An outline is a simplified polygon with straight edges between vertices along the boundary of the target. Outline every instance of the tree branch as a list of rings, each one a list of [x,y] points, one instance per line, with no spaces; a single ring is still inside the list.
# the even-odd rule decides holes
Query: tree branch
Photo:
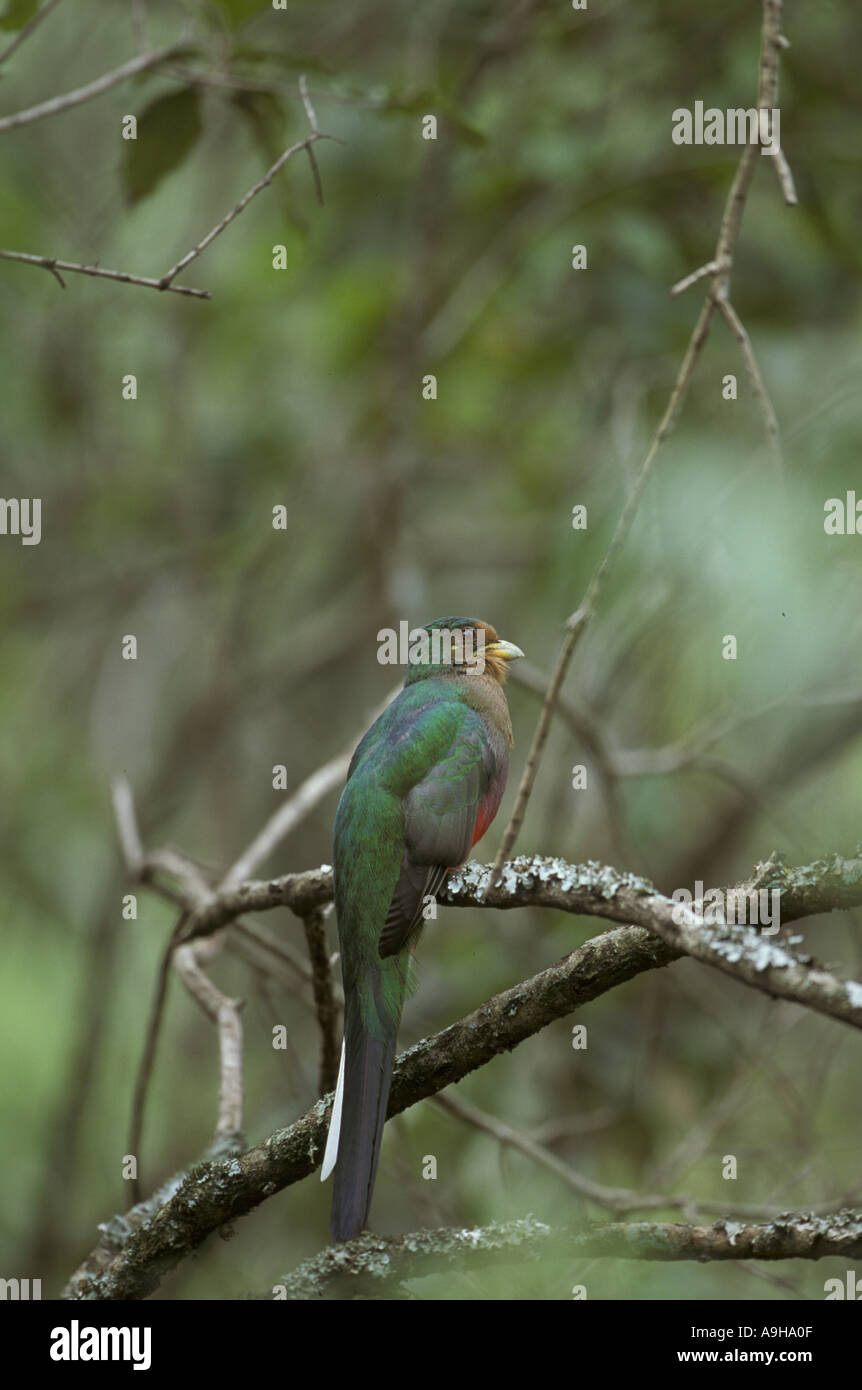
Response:
[[[639,1192],[630,1189],[612,1188],[595,1182],[573,1168],[532,1135],[520,1131],[452,1094],[444,1093],[431,1098],[434,1106],[497,1140],[500,1145],[514,1148],[557,1177],[573,1192],[593,1204],[620,1215],[637,1211],[678,1209],[691,1219],[698,1213],[748,1220],[774,1219],[784,1214],[785,1209],[766,1204],[721,1202],[702,1199],[693,1194]],[[838,1211],[849,1203],[846,1197],[816,1208],[817,1215]]]
[[[480,1268],[553,1261],[568,1265],[583,1259],[610,1258],[661,1262],[804,1258],[812,1260],[837,1256],[851,1261],[862,1255],[862,1213],[844,1211],[828,1218],[816,1218],[807,1213],[788,1213],[767,1225],[749,1225],[720,1221],[709,1227],[654,1222],[612,1223],[592,1228],[552,1227],[531,1217],[469,1230],[442,1228],[390,1238],[362,1235],[345,1246],[330,1247],[297,1268],[265,1297],[292,1300],[362,1297],[394,1298],[402,1282],[442,1271],[469,1273]],[[560,1274],[571,1283],[571,1271]]]
[[[187,286],[178,286],[170,284],[163,284],[162,280],[104,268],[95,264],[85,265],[57,258],[0,249],[0,259],[32,265],[50,271],[59,282],[62,288],[66,288],[60,272],[77,273],[92,277],[109,279],[162,291],[166,290],[173,293],[201,299],[211,299],[211,291]]]
[[[327,945],[324,909],[316,908],[302,916],[312,969],[312,984],[316,1013],[321,1035],[321,1053],[319,1077],[319,1092],[323,1095],[333,1090],[337,1079],[340,1052],[337,1031],[338,1010],[336,1005],[331,961]]]
[[[235,861],[222,880],[221,889],[232,888],[246,879],[278,846],[321,800],[344,781],[357,740],[352,739],[349,747],[316,770],[305,779],[286,803],[275,811],[249,845]],[[368,717],[368,722],[373,723],[400,690],[400,686],[388,693],[385,699]]]
[[[101,1241],[70,1281],[68,1297],[138,1299],[153,1291],[162,1275],[198,1247],[218,1227],[250,1211],[263,1200],[314,1171],[322,1157],[328,1123],[329,1095],[288,1128],[226,1163],[204,1163],[191,1171],[164,1206],[133,1230],[107,1264]],[[449,1086],[562,1017],[644,971],[666,966],[681,952],[642,927],[624,925],[587,941],[563,960],[487,1001],[470,1015],[403,1053],[395,1067],[388,1111],[390,1117]],[[580,913],[626,919],[632,910],[662,916],[674,906],[643,881],[597,865],[573,867],[554,860],[535,860],[506,865],[505,882],[509,905],[542,905]],[[758,879],[762,886],[772,874],[781,878],[785,920],[862,903],[862,859],[829,858],[791,871],[769,862]],[[222,910],[246,911],[257,889],[270,905],[318,904],[331,894],[331,873],[320,870],[258,885],[244,885],[215,904]],[[483,902],[480,889],[492,870],[473,864],[451,880],[440,901],[475,906]],[[862,986],[854,985],[859,1002],[844,1001],[849,1020],[862,1027]],[[827,1001],[845,985],[828,977]],[[768,992],[780,977],[781,967],[772,964]]]
[[[188,47],[182,43],[174,43],[160,49],[139,55],[82,87],[50,99],[35,106],[0,118],[0,133],[50,117],[62,111],[84,103],[100,95],[130,78],[159,65]]]
[[[609,546],[595,569],[579,608],[567,619],[564,638],[540,715],[510,818],[499,847],[489,885],[492,904],[504,862],[511,854],[527,809],[555,709],[568,668],[582,636],[593,617],[606,574],[626,538],[661,447],[670,434],[687,392],[699,355],[708,336],[714,311],[720,300],[728,297],[734,256],[747,195],[755,171],[760,144],[748,144],[742,153],[723,213],[715,253],[709,264],[680,283],[686,287],[711,274],[713,279],[694,328],[666,408],[626,502]],[[777,90],[782,0],[763,0],[758,102],[760,108],[774,107]],[[769,443],[777,443],[777,427]]]
[[[751,926],[702,919],[678,902],[659,893],[647,879],[592,862],[574,866],[560,859],[522,856],[506,865],[494,898],[487,892],[497,866],[482,866],[472,861],[450,876],[438,895],[440,904],[507,908],[537,906],[641,926],[659,937],[671,948],[673,958],[686,953],[762,992],[802,1004],[854,1026],[862,1027],[862,984],[842,980],[817,965],[809,956],[795,954],[786,942],[770,941]],[[819,912],[862,905],[862,857],[849,859],[834,854],[806,866],[788,870],[776,855],[758,867],[753,880],[720,891],[732,916],[741,916],[754,893],[780,893],[780,920],[784,923]],[[264,881],[250,881],[212,893],[206,902],[186,900],[188,914],[180,937],[184,941],[215,932],[243,913],[287,906],[299,916],[332,900],[332,869],[327,867]]]
[[[291,146],[279,157],[267,172],[211,230],[198,244],[175,264],[160,281],[158,287],[162,289],[168,289],[177,275],[203,252],[232,222],[259,193],[270,184],[284,165],[297,153],[302,150],[308,150],[315,141],[322,139],[335,139],[336,137],[323,134],[317,131]]]
[[[300,77],[300,94],[311,125],[311,134],[284,151],[267,172],[196,246],[159,278],[140,276],[103,268],[95,264],[86,265],[57,258],[0,249],[0,259],[37,266],[52,273],[64,289],[62,271],[103,278],[200,299],[211,299],[211,291],[173,284],[176,277],[214,241],[261,191],[271,183],[278,173],[295,154],[304,149],[308,152],[318,201],[322,202],[320,173],[311,147],[315,141],[338,138],[320,131],[309,97],[305,78]],[[87,88],[11,117],[0,118],[0,132],[11,125],[24,124],[27,119],[36,119],[95,95],[135,72],[140,71],[180,49],[183,45],[174,45],[155,54],[145,55],[131,61],[105,78]]]
[[[243,1033],[240,1012],[244,1001],[230,998],[215,986],[203,969],[203,963],[221,948],[221,937],[212,937],[207,940],[180,946],[173,954],[173,965],[186,987],[218,1030],[220,1070],[219,1107],[214,1141],[242,1142],[243,1112]]]
[[[783,467],[778,423],[774,408],[767,391],[747,330],[727,297],[719,297],[718,306],[737,342],[763,419],[768,446],[772,456],[774,466],[779,476]]]
[[[59,4],[62,0],[48,0],[21,29],[7,47],[0,54],[0,67],[4,64],[12,55],[32,34]]]

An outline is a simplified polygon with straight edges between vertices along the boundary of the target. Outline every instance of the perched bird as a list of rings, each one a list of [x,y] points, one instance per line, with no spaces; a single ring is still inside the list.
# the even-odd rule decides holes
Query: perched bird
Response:
[[[506,783],[512,728],[503,686],[509,660],[524,656],[518,647],[499,638],[490,624],[466,618],[447,618],[425,625],[429,650],[408,661],[404,687],[363,738],[353,756],[335,819],[333,860],[335,899],[345,998],[345,1026],[340,1068],[321,1177],[324,1181],[335,1168],[331,1229],[334,1241],[350,1240],[365,1227],[371,1202],[387,1108],[397,1032],[410,983],[411,954],[421,933],[425,903],[440,887],[450,869],[460,866],[496,816]],[[446,633],[452,637],[452,651],[440,659]]]

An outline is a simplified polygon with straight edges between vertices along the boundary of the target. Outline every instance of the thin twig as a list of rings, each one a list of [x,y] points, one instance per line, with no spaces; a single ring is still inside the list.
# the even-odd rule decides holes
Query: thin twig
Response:
[[[742,322],[728,298],[723,296],[718,299],[718,306],[736,339],[751,382],[752,388],[762,415],[769,449],[777,476],[781,478],[783,470],[778,421],[759,368],[749,336]]]
[[[135,1079],[126,1151],[136,1159],[136,1175],[130,1184],[131,1204],[136,1205],[141,1199],[141,1146],[145,1105],[156,1054],[157,1045],[165,1006],[173,946],[177,931],[184,918],[181,917],[164,950],[159,963],[144,1040],[144,1044]]]
[[[232,887],[246,879],[314,808],[318,803],[344,780],[352,753],[345,752],[332,759],[307,777],[291,798],[272,815],[252,842],[230,868],[221,883],[221,888]]]
[[[791,169],[783,150],[779,147],[772,156],[778,179],[787,205],[792,206],[798,205],[798,199]]]
[[[171,268],[159,283],[159,288],[168,288],[176,276],[205,250],[232,222],[259,193],[270,184],[284,165],[300,150],[309,150],[312,143],[320,139],[333,139],[334,137],[313,131],[309,136],[293,145],[280,156],[267,172],[196,246]]]
[[[12,55],[30,36],[59,4],[62,0],[47,0],[46,4],[23,26],[9,45],[0,55],[0,67],[4,64]]]
[[[727,298],[734,255],[747,195],[753,177],[760,146],[752,143],[743,150],[725,206],[712,264],[716,267],[711,285],[694,328],[664,414],[628,498],[607,551],[597,565],[580,606],[567,620],[566,633],[540,715],[510,818],[498,851],[488,889],[494,894],[502,866],[511,853],[525,815],[559,694],[574,652],[595,611],[603,580],[627,535],[662,444],[670,433],[685,397],[697,361],[710,329],[713,313],[720,299]],[[782,0],[763,0],[758,106],[772,108],[777,90],[777,54],[779,46]],[[705,277],[697,271],[696,279]]]
[[[220,1065],[219,1104],[215,1142],[235,1140],[242,1133],[243,1101],[243,1075],[242,1058],[243,1034],[240,1013],[244,1001],[230,998],[216,987],[202,968],[205,959],[210,959],[221,947],[223,938],[219,937],[178,947],[173,956],[173,964],[187,988],[218,1029]]]
[[[145,52],[148,46],[147,37],[147,17],[145,0],[132,0],[132,23],[136,42],[139,52]]]
[[[135,812],[132,790],[128,778],[123,775],[115,778],[112,785],[112,799],[120,843],[127,872],[131,880],[137,880],[140,876],[144,861],[144,854]]]
[[[212,898],[212,891],[198,866],[185,856],[168,848],[146,856],[143,853],[131,786],[126,776],[117,776],[112,784],[112,797],[119,838],[129,878],[133,882],[148,883],[182,908],[181,913],[163,950],[158,967],[142,1052],[135,1080],[126,1151],[137,1158],[137,1172],[130,1189],[133,1205],[140,1200],[141,1148],[144,1112],[164,1013],[170,969],[175,948],[181,939],[189,914],[184,904],[191,902],[198,909],[207,905]],[[153,876],[158,870],[172,874],[180,884],[179,893],[158,883]]]
[[[327,943],[324,911],[318,907],[302,917],[312,969],[312,982],[316,1012],[321,1034],[321,1050],[319,1080],[319,1094],[323,1096],[334,1089],[338,1075],[339,1053],[336,1029],[337,1011],[334,992],[332,968]]]
[[[706,338],[714,307],[711,297],[706,299],[693,332],[664,415],[624,508],[609,546],[594,572],[580,607],[566,622],[566,632],[541,711],[513,810],[496,858],[491,884],[497,884],[502,866],[509,855],[522,824],[550,727],[557,700],[572,657],[593,614],[605,574],[627,534],[659,450],[670,432],[687,390],[699,353]]]
[[[312,147],[309,143],[307,147],[307,152],[310,166],[315,187],[315,191],[318,204],[322,206],[324,204],[323,187],[318,164]]]
[[[140,1156],[144,1110],[155,1061],[158,1036],[162,1022],[170,966],[175,950],[193,935],[196,915],[213,903],[213,889],[193,860],[168,847],[151,852],[137,860],[137,873],[131,871],[136,858],[126,852],[130,824],[137,826],[130,788],[126,782],[115,805],[120,839],[132,881],[145,882],[184,910],[165,948],[160,964],[134,1091],[127,1152]],[[350,748],[318,769],[303,782],[292,798],[273,815],[221,881],[220,893],[234,890],[346,775],[354,741]],[[154,875],[165,872],[177,879],[178,889],[164,884]],[[305,964],[291,958],[290,962],[304,977],[310,978]],[[303,901],[303,918],[316,909],[315,901]],[[133,1201],[140,1200],[138,1182],[133,1185]],[[392,691],[373,716],[386,707],[392,697]],[[314,985],[318,1019],[321,1011]],[[271,940],[267,942],[268,949],[276,949]]]
[[[272,969],[271,961],[274,961],[285,967],[285,975],[290,977],[291,986],[295,986],[298,981],[307,984],[312,984],[313,973],[308,961],[300,951],[268,929],[262,924],[238,918],[232,925],[232,933],[237,944],[243,945],[248,942],[254,950],[268,957],[267,968]]]
[[[299,88],[302,100],[312,133],[316,135],[320,134],[317,118],[309,94],[306,75],[302,74],[299,78]]]
[[[52,116],[62,111],[89,101],[134,76],[158,65],[182,50],[185,45],[174,43],[157,50],[137,56],[83,87],[50,99],[33,107],[0,118],[0,133]]]
[[[104,268],[94,264],[86,265],[70,262],[56,258],[0,249],[0,259],[30,264],[50,271],[65,289],[65,284],[59,272],[77,273],[93,277],[109,279],[162,291],[166,290],[176,294],[209,300],[212,293],[208,290],[166,283],[161,279],[150,278]]]
[[[637,1211],[667,1209],[679,1209],[691,1218],[698,1212],[735,1219],[774,1219],[786,1211],[785,1207],[755,1204],[738,1204],[705,1200],[690,1194],[642,1193],[627,1189],[611,1188],[595,1182],[578,1172],[535,1139],[446,1091],[432,1098],[434,1106],[496,1139],[501,1145],[514,1148],[559,1178],[576,1194],[605,1209],[621,1215]],[[818,1206],[812,1214],[825,1215],[847,1206],[846,1198],[842,1198]]]
[[[158,886],[158,890],[164,894],[164,885],[158,882],[155,875],[164,874],[179,882],[181,889],[180,895],[171,898],[187,909],[191,903],[196,911],[212,902],[213,886],[210,878],[194,860],[171,846],[164,846],[146,854],[140,876],[144,882]]]
[[[711,260],[676,283],[669,291],[670,297],[675,297],[681,294],[704,278],[714,274],[718,268],[716,260]]]
[[[220,886],[222,890],[234,887],[250,876],[258,867],[327,794],[339,786],[345,778],[356,742],[354,738],[348,748],[317,769],[304,780],[290,799],[273,814],[224,876]],[[370,723],[377,719],[397,692],[399,687],[390,692],[369,717]]]
[[[103,268],[95,264],[86,265],[54,258],[7,250],[0,250],[0,258],[43,268],[53,274],[64,289],[65,283],[60,272],[64,271],[115,280],[157,290],[207,300],[211,298],[211,291],[173,284],[176,277],[209,246],[261,191],[270,184],[281,169],[295,154],[304,149],[308,154],[318,202],[323,203],[323,192],[319,168],[311,146],[317,140],[338,138],[320,131],[304,78],[300,78],[300,87],[303,103],[312,128],[308,136],[285,151],[267,172],[211,231],[164,275],[158,278],[140,276]],[[35,119],[87,99],[135,72],[140,71],[179,49],[183,45],[174,45],[156,55],[145,55],[128,63],[91,86],[15,116],[0,119],[0,131],[9,126],[25,123],[25,119]]]

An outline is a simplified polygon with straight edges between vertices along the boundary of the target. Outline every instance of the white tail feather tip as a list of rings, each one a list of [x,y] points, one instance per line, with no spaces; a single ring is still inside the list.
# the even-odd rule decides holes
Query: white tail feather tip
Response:
[[[321,1172],[321,1182],[326,1181],[334,1169],[337,1159],[343,1103],[345,1064],[345,1045],[343,1041],[342,1046],[339,1071],[327,1140]]]

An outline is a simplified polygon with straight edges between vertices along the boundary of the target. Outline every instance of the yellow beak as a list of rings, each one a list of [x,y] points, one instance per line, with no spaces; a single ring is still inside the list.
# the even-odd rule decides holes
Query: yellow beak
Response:
[[[504,640],[499,639],[485,647],[485,653],[494,657],[498,657],[508,660],[515,660],[519,658],[524,658],[525,655],[521,649],[514,644]]]

